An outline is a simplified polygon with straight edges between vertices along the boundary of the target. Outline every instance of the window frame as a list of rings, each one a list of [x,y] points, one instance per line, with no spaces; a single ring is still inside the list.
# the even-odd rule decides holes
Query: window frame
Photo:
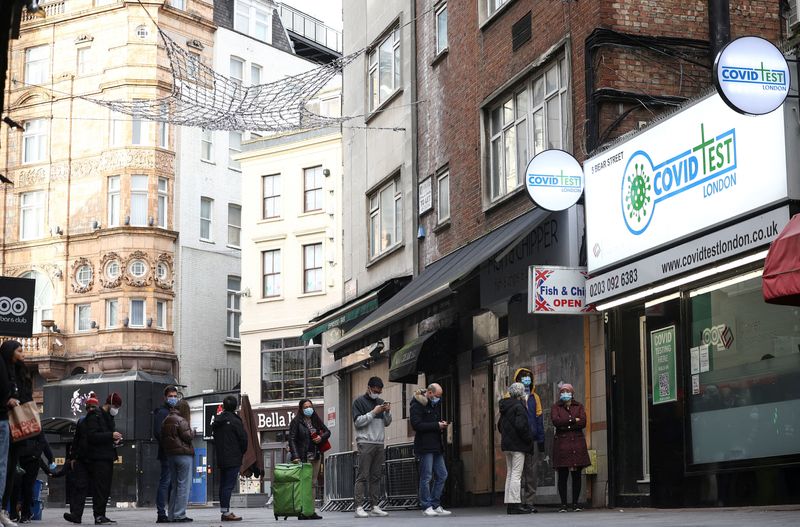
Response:
[[[395,21],[389,29],[371,46],[367,56],[367,99],[369,112],[374,112],[383,106],[388,101],[401,89],[402,81],[402,64],[401,37],[399,21]],[[381,76],[380,53],[383,46],[391,41],[392,46],[391,71],[387,73],[393,84],[390,89],[384,96],[381,90]]]
[[[436,188],[437,212],[437,224],[443,224],[449,222],[451,217],[450,196],[450,175],[449,170],[445,170],[436,176],[437,187]],[[442,216],[442,181],[447,179],[447,216]]]
[[[309,342],[305,343],[299,342],[299,338],[284,338],[282,339],[266,339],[260,341],[260,355],[261,359],[260,376],[262,391],[261,395],[263,401],[284,401],[295,400],[299,398],[322,398],[324,385],[321,373],[322,347]],[[287,354],[296,354],[302,351],[302,371],[298,370],[287,371]],[[267,380],[265,376],[265,358],[273,356],[279,358],[278,362],[281,366],[276,370],[270,371],[271,380]],[[275,391],[270,389],[275,382],[280,386],[277,390],[280,397],[271,397],[270,392]],[[289,390],[296,390],[302,381],[302,393],[290,393]],[[287,389],[287,382],[294,383],[294,388]],[[289,373],[293,374],[291,378],[287,378]],[[317,373],[310,375],[312,370]],[[312,363],[315,367],[309,367]]]
[[[42,190],[34,190],[19,194],[19,239],[22,241],[39,239],[44,237],[45,209],[45,192]],[[34,233],[26,236],[27,226],[26,218],[34,217],[36,221],[36,228]],[[30,203],[26,203],[26,197],[34,200]],[[25,213],[33,213],[31,215]]]
[[[262,176],[262,219],[265,220],[273,219],[282,217],[280,208],[281,202],[281,173],[277,174],[271,174]],[[267,216],[268,200],[273,200],[275,214],[271,216]],[[278,192],[275,194],[267,195],[267,178],[275,178],[271,188],[272,192]]]
[[[147,315],[146,300],[143,298],[131,298],[129,301],[129,308],[128,327],[133,328],[142,329],[146,327],[147,321]],[[134,303],[141,305],[142,320],[141,324],[134,324]]]
[[[306,244],[302,245],[303,273],[303,294],[309,294],[324,292],[324,267],[323,242],[315,242],[317,243]],[[314,289],[309,289],[309,273],[315,274],[315,283],[318,282],[320,288]],[[308,251],[310,248],[313,252],[311,264],[315,267],[309,267]]]
[[[445,1],[437,5],[434,9],[434,23],[435,55],[438,56],[448,51],[449,47],[448,23],[448,17],[447,2]],[[445,31],[444,40],[444,46],[441,46],[440,35],[440,24],[441,22],[440,17],[444,12],[444,27]]]
[[[311,213],[321,211],[324,207],[324,178],[322,165],[315,166],[303,169],[303,213]],[[320,186],[308,187],[310,174],[313,178],[313,184]],[[309,196],[313,197],[313,202],[314,208],[309,208]]]
[[[229,56],[229,78],[241,85],[244,83],[244,78],[245,66],[246,62],[243,58],[233,55]],[[240,68],[240,73],[238,77],[234,73],[234,63],[239,64]]]
[[[167,326],[167,301],[158,299],[155,303],[155,307],[156,315],[155,319],[154,324],[157,329],[166,330]]]
[[[199,217],[200,219],[200,235],[199,240],[207,242],[213,242],[213,217],[214,199],[206,196],[201,196]],[[208,203],[208,217],[203,217],[203,207],[204,203]],[[203,229],[204,223],[207,223],[208,237],[203,237]]]
[[[130,177],[130,186],[129,217],[128,226],[143,227],[148,226],[149,212],[149,176],[142,174],[132,174]],[[144,205],[143,212],[143,222],[137,222],[138,218],[134,218],[134,202],[138,203],[138,200],[142,200]],[[134,186],[135,182],[141,182],[144,181],[144,187]]]
[[[158,177],[157,198],[157,214],[156,223],[157,227],[166,229],[168,221],[168,201],[169,193],[168,195],[169,183],[168,178],[164,177]]]
[[[24,49],[24,61],[23,80],[24,84],[30,86],[43,85],[49,82],[51,67],[51,52],[49,44],[41,44],[43,45],[31,46]],[[43,49],[47,53],[39,58],[31,60],[30,56],[35,52]]]
[[[49,137],[48,120],[45,118],[33,118],[25,121],[22,133],[22,164],[31,164],[45,162],[48,154]],[[35,148],[35,156],[29,158],[29,150],[28,145],[32,143]]]
[[[82,265],[76,269],[75,274],[75,279],[76,283],[82,287],[87,287],[91,284],[93,276],[93,270],[90,264],[87,263]]]
[[[241,285],[241,277],[234,275],[228,275],[227,280],[226,326],[226,339],[234,341],[240,341],[240,332],[239,327],[241,323],[241,295],[240,291]],[[232,279],[238,281],[238,288],[233,290],[232,286]],[[233,328],[233,334],[230,333]]]
[[[281,248],[274,248],[261,251],[261,270],[262,280],[261,295],[262,299],[268,299],[281,298],[283,294],[282,287],[282,275]],[[267,287],[271,277],[275,277],[273,283],[275,290],[274,294],[267,295]],[[267,272],[267,255],[270,255],[271,259],[270,272]]]
[[[201,144],[200,160],[206,162],[210,163],[214,163],[214,151],[213,130],[201,129],[200,146]],[[208,151],[208,155],[206,158],[206,148]]]
[[[146,276],[148,271],[148,265],[144,260],[140,259],[136,259],[131,261],[128,267],[128,271],[129,271],[131,275],[137,278],[142,278]],[[141,264],[141,269],[142,269],[141,273],[134,272],[134,268],[137,264]]]
[[[111,299],[105,299],[105,326],[107,329],[119,327],[119,298],[115,298]],[[111,305],[114,305],[114,312],[112,317]]]
[[[239,249],[241,248],[241,238],[242,224],[241,218],[242,208],[240,204],[232,203],[228,203],[228,225],[227,246]],[[238,209],[239,217],[239,221],[238,225],[231,223],[231,212],[232,208],[234,210]],[[231,230],[234,229],[238,231],[237,233],[238,243],[232,243],[231,238]]]
[[[234,0],[234,6],[233,29],[238,32],[245,34],[259,41],[267,43],[271,43],[271,18],[272,14],[267,10],[262,8],[260,4],[246,0]],[[264,32],[263,37],[258,34],[258,27],[263,24]],[[240,19],[246,19],[247,28],[241,28]],[[263,15],[263,20],[259,20],[259,15]],[[246,11],[242,8],[246,8]]]
[[[542,151],[553,148],[571,151],[570,76],[569,64],[564,53],[560,54],[543,66],[535,70],[522,81],[509,88],[504,95],[485,107],[483,131],[487,149],[485,171],[486,197],[490,205],[499,202],[524,187],[524,171],[530,159]],[[550,105],[554,100],[556,105],[559,135],[556,143],[550,132]],[[513,152],[516,185],[509,187],[511,173],[507,170],[509,147]],[[548,74],[554,71],[555,89],[548,90],[547,85]],[[521,157],[520,145],[525,146],[525,155]],[[541,100],[536,99],[541,86]],[[511,118],[506,119],[506,106]],[[525,133],[525,141],[521,141],[521,133]],[[499,128],[495,129],[495,122],[499,122]],[[499,119],[493,118],[497,111]],[[498,151],[500,155],[496,163]]]
[[[76,48],[76,76],[85,76],[90,74],[91,61],[86,59],[91,49],[91,45],[84,45]]]
[[[250,62],[250,85],[255,86],[260,85],[263,77],[263,67],[256,63]],[[258,72],[257,77],[258,75],[258,82],[254,82],[253,78],[255,77],[254,72]]]
[[[242,147],[243,133],[238,131],[229,131],[228,160],[228,168],[241,173],[241,161],[234,159],[234,157],[242,152]],[[234,137],[238,137],[238,141],[234,140]],[[235,145],[238,142],[238,147]]]
[[[121,223],[121,176],[117,175],[107,176],[107,199],[106,203],[107,211],[107,227],[118,227]],[[115,181],[115,185],[111,184]]]
[[[371,261],[379,258],[384,254],[390,252],[403,243],[403,193],[401,183],[401,177],[397,175],[375,190],[367,196],[367,207],[368,219],[367,223],[369,246],[369,260]],[[374,243],[376,242],[375,233],[382,237],[383,231],[383,221],[384,217],[381,214],[381,197],[384,191],[388,191],[390,187],[394,187],[394,194],[392,198],[392,211],[394,226],[393,232],[391,233],[394,238],[393,242],[384,247],[381,242],[380,247],[377,251]],[[373,231],[373,223],[376,217],[378,220],[378,225],[377,230]],[[398,209],[400,212],[399,219],[397,213]],[[374,200],[375,206],[372,205]]]
[[[75,332],[80,333],[87,332],[92,330],[91,323],[91,303],[75,304]],[[85,322],[85,326],[82,325],[83,320],[82,313],[86,313]]]

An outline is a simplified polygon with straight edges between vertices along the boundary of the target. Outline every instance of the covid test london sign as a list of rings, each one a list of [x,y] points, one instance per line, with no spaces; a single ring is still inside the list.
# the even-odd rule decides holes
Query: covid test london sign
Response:
[[[722,223],[787,197],[787,184],[783,110],[754,118],[734,112],[715,94],[700,101],[627,141],[585,161],[588,267],[591,274]]]
[[[718,93],[732,109],[743,114],[760,115],[770,113],[782,105],[788,94],[790,86],[790,77],[788,64],[781,51],[768,41],[760,37],[746,36],[737,39],[727,44],[716,57],[714,65],[714,80]]]

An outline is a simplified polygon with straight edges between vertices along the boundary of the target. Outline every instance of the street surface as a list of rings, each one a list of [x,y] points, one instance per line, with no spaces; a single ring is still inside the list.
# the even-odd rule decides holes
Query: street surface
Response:
[[[536,515],[514,516],[505,515],[505,508],[485,508],[453,509],[453,516],[438,518],[423,518],[420,511],[392,511],[387,518],[355,519],[352,513],[322,512],[324,519],[315,523],[320,526],[349,526],[361,524],[365,526],[408,527],[412,521],[415,526],[444,525],[461,527],[518,524],[559,527],[572,526],[602,527],[631,526],[681,527],[752,526],[764,527],[800,525],[800,506],[763,508],[689,509],[662,509],[586,510],[576,513],[557,513],[555,509],[543,508]],[[144,525],[155,524],[156,514],[154,509],[109,509],[108,516],[118,522],[117,527],[140,527]],[[243,521],[232,523],[226,521],[225,525],[288,525],[297,521],[296,517],[276,522],[271,509],[265,508],[234,509],[235,514],[245,517]],[[191,525],[200,526],[221,526],[218,508],[199,508],[190,508],[187,515],[195,520]],[[43,522],[33,522],[33,526],[71,525],[62,519],[64,509],[44,509]],[[90,507],[83,519],[85,524],[92,525]]]

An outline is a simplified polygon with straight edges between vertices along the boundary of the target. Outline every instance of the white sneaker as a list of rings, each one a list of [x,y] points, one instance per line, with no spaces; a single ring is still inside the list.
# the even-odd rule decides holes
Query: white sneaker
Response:
[[[432,508],[434,507],[429,507],[424,510],[422,514],[427,517],[433,517],[438,516],[437,512]]]
[[[18,527],[17,523],[13,522],[9,517],[7,511],[3,510],[0,514],[0,524],[1,524],[5,527]]]
[[[371,509],[370,513],[373,517],[374,516],[384,517],[389,515],[388,513],[377,506],[375,506]]]
[[[365,518],[369,517],[369,514],[365,511],[363,507],[358,507],[355,512],[355,517],[360,518]]]
[[[447,516],[452,514],[451,511],[447,511],[440,506],[436,508],[435,507],[434,511],[436,515],[443,516]]]

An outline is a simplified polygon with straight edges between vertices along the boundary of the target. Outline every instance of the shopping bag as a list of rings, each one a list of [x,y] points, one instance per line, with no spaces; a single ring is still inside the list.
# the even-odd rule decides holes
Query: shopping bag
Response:
[[[11,433],[12,442],[18,442],[40,434],[42,431],[39,411],[35,402],[31,401],[26,403],[10,408],[8,414],[9,425]]]

